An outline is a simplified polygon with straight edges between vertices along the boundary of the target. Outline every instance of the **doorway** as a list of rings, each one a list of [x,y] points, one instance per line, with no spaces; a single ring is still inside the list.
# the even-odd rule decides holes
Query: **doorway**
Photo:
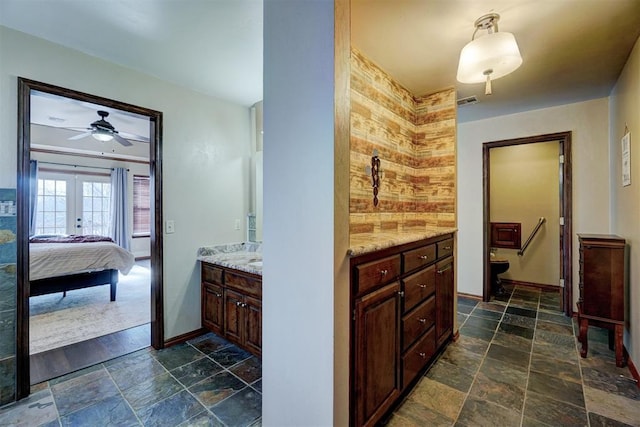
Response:
[[[560,216],[558,233],[559,241],[560,290],[562,298],[562,310],[568,316],[573,315],[572,266],[572,213],[571,170],[571,132],[558,133],[483,143],[483,150],[483,277],[483,301],[489,301],[491,296],[491,256],[490,252],[491,240],[491,213],[490,194],[491,184],[490,180],[491,174],[491,149],[528,144],[558,142],[558,176],[559,202],[558,211]],[[526,241],[527,231],[523,231],[524,233],[522,242]]]
[[[67,98],[75,101],[94,104],[146,117],[149,121],[149,163],[150,259],[149,263],[151,268],[150,323],[151,345],[158,350],[164,346],[163,315],[162,252],[162,171],[161,165],[162,113],[157,111],[105,98],[18,77],[18,137],[17,234],[18,255],[17,260],[17,322],[16,327],[17,343],[16,366],[16,398],[20,399],[28,396],[30,387],[29,328],[29,298],[30,294],[29,267],[30,188],[31,134],[31,95],[36,92]]]

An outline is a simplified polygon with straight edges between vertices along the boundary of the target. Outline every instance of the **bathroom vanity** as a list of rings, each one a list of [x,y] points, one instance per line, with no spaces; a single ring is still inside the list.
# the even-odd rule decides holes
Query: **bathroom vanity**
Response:
[[[384,238],[380,235],[352,237],[351,258],[351,345],[350,424],[355,426],[374,425],[386,414],[415,383],[424,372],[437,353],[452,338],[454,322],[454,230],[439,230],[419,235],[395,235]]]
[[[201,262],[201,321],[203,327],[223,337],[259,357],[261,356],[262,338],[262,255],[257,244],[238,244],[214,246],[199,249],[198,258]]]

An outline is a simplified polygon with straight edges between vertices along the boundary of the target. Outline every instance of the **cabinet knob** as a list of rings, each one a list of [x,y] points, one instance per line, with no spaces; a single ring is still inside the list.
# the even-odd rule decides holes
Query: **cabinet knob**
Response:
[[[246,303],[242,303],[241,306],[242,308],[243,306],[243,308],[247,306],[247,304]]]
[[[450,250],[453,248],[450,246],[444,246],[443,249],[446,250]]]
[[[425,318],[421,318],[417,320],[422,324],[425,324],[426,323],[426,319]]]
[[[423,255],[419,256],[420,259],[425,260],[429,258],[428,255]]]
[[[404,297],[405,293],[404,291],[398,291],[398,295],[401,297]]]
[[[215,296],[219,298],[223,297],[221,296],[223,295],[219,293],[215,293]]]
[[[240,306],[239,307],[243,304],[239,301],[237,301],[236,304],[236,306]]]
[[[423,289],[427,287],[427,285],[425,284],[419,284],[418,286]]]
[[[388,274],[388,270],[386,269],[382,270],[381,269],[380,273],[382,276],[386,276]]]
[[[419,352],[418,355],[424,359],[425,357],[426,359],[426,353],[422,352]]]

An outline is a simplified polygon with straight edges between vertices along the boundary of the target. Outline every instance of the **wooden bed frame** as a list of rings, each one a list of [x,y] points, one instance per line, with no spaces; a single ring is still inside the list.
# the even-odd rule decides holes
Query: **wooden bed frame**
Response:
[[[41,279],[30,282],[30,296],[36,296],[59,292],[63,292],[64,297],[67,291],[102,285],[106,284],[110,284],[110,300],[115,302],[118,279],[118,269],[108,269],[99,271],[74,274]]]

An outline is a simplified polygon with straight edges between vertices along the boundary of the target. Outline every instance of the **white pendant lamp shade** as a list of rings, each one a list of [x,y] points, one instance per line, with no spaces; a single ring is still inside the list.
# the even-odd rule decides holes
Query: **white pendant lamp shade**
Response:
[[[485,35],[471,41],[462,49],[459,61],[457,76],[457,80],[462,83],[478,83],[485,82],[489,74],[493,81],[514,71],[522,64],[522,60],[517,43],[513,34],[505,32],[497,32]]]
[[[498,31],[497,23],[501,17],[495,12],[479,17],[475,22],[475,29],[471,41],[465,45],[460,54],[457,76],[459,82],[468,84],[486,82],[485,94],[490,96],[492,92],[491,81],[502,77],[514,71],[522,64],[522,60],[517,43],[513,34]],[[480,30],[486,30],[487,34],[476,39],[475,35]]]

